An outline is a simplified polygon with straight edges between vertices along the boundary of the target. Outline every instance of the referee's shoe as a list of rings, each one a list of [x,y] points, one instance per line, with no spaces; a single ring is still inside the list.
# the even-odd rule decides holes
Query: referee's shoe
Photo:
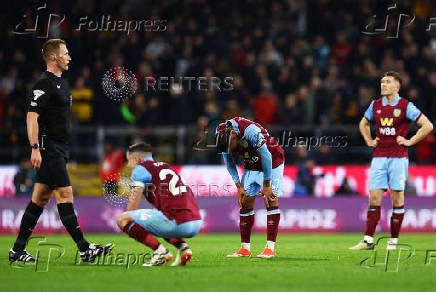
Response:
[[[15,251],[12,249],[10,249],[9,254],[9,260],[11,263],[16,261],[19,262],[35,262],[35,259],[25,250],[19,251]]]
[[[114,246],[112,243],[109,243],[104,246],[99,245],[94,243],[89,243],[89,247],[86,251],[80,252],[80,256],[82,261],[85,262],[93,262],[96,257],[109,254],[112,250]]]
[[[103,246],[93,243],[91,243],[86,251],[80,253],[81,260],[84,262],[93,262],[96,257],[109,254],[112,250],[114,246],[111,242]],[[9,262],[35,262],[35,258],[25,250],[19,251],[15,251],[12,249],[10,249],[9,254]]]

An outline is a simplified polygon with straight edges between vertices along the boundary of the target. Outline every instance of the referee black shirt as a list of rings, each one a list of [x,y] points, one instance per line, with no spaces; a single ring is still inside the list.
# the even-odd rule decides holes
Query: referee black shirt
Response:
[[[71,112],[72,98],[70,89],[66,81],[50,72],[45,71],[41,76],[34,86],[29,101],[28,112],[35,112],[39,114],[38,122],[39,128],[40,144],[53,142],[53,143],[67,146],[69,144],[71,136]]]

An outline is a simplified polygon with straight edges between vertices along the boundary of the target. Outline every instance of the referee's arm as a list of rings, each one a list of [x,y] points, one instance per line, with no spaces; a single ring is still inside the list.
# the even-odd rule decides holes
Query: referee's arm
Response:
[[[32,90],[32,94],[29,99],[29,103],[27,115],[26,120],[27,128],[27,132],[30,145],[32,145],[31,159],[31,163],[34,168],[39,168],[41,164],[42,159],[39,147],[39,130],[38,119],[41,112],[45,109],[48,100],[50,96],[50,86],[47,80],[39,80],[35,85]]]
[[[28,111],[26,120],[27,126],[27,132],[30,145],[38,145],[38,137],[39,131],[38,120],[39,114],[36,112],[29,112]],[[32,147],[31,159],[31,163],[34,168],[39,168],[41,164],[42,160],[41,154],[39,148],[36,148]]]

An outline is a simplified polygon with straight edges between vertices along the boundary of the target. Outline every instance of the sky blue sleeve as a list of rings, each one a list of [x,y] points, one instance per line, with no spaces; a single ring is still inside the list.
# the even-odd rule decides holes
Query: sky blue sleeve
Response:
[[[133,186],[145,188],[145,185],[150,182],[151,182],[152,178],[152,176],[150,172],[144,167],[139,165],[137,165],[132,172],[131,177],[131,181],[132,179]]]
[[[365,110],[364,116],[367,120],[372,121],[373,119],[373,105],[374,101],[373,100],[366,111]]]
[[[232,178],[233,182],[235,183],[239,182],[239,175],[237,170],[236,165],[231,154],[227,153],[223,153],[223,159],[225,163],[227,169]]]
[[[411,102],[409,102],[406,111],[406,118],[413,122],[416,122],[420,115],[421,115],[421,111]]]
[[[270,152],[268,149],[266,144],[264,144],[256,150],[260,154],[261,158],[262,167],[264,176],[264,180],[271,180],[272,174],[272,157]]]
[[[265,138],[263,134],[261,133],[261,129],[252,123],[251,125],[246,128],[244,134],[244,138],[249,142],[251,146],[257,149],[258,148],[265,144]]]

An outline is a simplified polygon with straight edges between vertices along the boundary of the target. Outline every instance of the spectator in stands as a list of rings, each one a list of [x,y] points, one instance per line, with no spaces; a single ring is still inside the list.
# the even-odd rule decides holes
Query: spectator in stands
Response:
[[[318,152],[315,155],[317,165],[329,165],[337,163],[336,156],[333,152],[332,154],[331,148],[330,146],[326,144],[322,144],[319,148]]]
[[[163,113],[162,112],[163,108],[160,101],[158,96],[156,95],[152,95],[151,97],[147,99],[147,103],[146,112],[144,113],[145,119],[145,126],[151,126],[155,125],[162,124],[161,122],[163,117]]]
[[[254,103],[254,113],[256,121],[265,126],[269,126],[275,123],[277,119],[278,106],[277,105],[277,98],[269,90],[265,90],[257,97]]]
[[[112,194],[116,193],[117,189],[117,183],[119,182],[121,175],[121,171],[124,166],[124,156],[123,151],[114,147],[112,143],[108,142],[104,146],[104,155],[101,169],[100,170],[100,177],[103,183],[105,193]]]
[[[147,120],[146,112],[147,108],[147,105],[144,94],[140,93],[138,93],[133,97],[132,106],[129,107],[131,111],[135,118],[136,125],[141,126],[146,126]]]
[[[405,194],[410,195],[417,195],[417,191],[415,181],[413,176],[409,175],[406,181],[405,188]]]
[[[223,119],[227,120],[237,116],[244,116],[243,112],[238,103],[237,99],[233,98],[229,98],[226,103],[224,112],[222,118],[223,116]]]
[[[335,195],[338,196],[343,196],[354,195],[358,194],[357,191],[352,188],[348,181],[347,177],[344,177],[342,181],[341,186],[336,190]]]
[[[92,121],[93,115],[93,108],[92,106],[93,102],[94,94],[91,88],[87,87],[85,83],[85,79],[81,76],[77,78],[74,88],[72,88],[71,93],[73,100],[72,107],[72,111],[76,118],[79,123],[88,123]]]
[[[301,104],[302,112],[302,123],[305,125],[312,125],[314,121],[314,111],[315,101],[313,93],[310,91],[306,85],[301,85],[303,86],[300,86],[297,92],[297,98]]]
[[[316,181],[316,176],[312,174],[312,170],[315,165],[314,161],[311,159],[307,159],[303,164],[299,165],[295,183],[295,187],[293,197],[299,197],[314,196],[314,189]]]
[[[426,138],[416,145],[416,162],[420,164],[431,164],[432,159],[435,154],[436,146],[436,141],[435,137],[433,133],[430,133]]]
[[[17,173],[15,174],[14,179],[14,184],[17,196],[18,195],[31,195],[36,178],[36,173],[32,166],[28,158],[23,158],[20,164],[20,166]]]
[[[281,124],[286,125],[298,125],[302,123],[301,118],[302,120],[302,114],[303,116],[301,109],[297,104],[297,100],[295,95],[293,94],[288,94],[285,98],[284,107],[280,109],[281,113],[280,115],[281,117],[280,122],[281,120]]]

